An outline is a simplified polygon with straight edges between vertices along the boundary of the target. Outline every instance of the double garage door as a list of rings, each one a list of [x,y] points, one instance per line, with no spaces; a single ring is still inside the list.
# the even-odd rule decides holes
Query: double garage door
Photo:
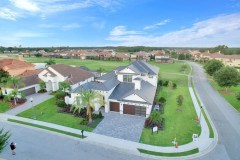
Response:
[[[23,90],[23,92],[25,95],[26,96],[33,94],[35,94],[36,93],[35,88],[36,87],[34,87],[27,89]]]
[[[133,115],[144,116],[145,118],[146,114],[146,108],[142,106],[138,106],[125,104],[123,106],[123,114],[128,114]],[[112,111],[119,112],[120,110],[120,104],[117,102],[110,102],[110,111]]]

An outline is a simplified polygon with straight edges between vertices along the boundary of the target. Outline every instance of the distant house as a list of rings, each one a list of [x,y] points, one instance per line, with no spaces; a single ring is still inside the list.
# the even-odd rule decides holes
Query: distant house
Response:
[[[122,61],[129,60],[129,56],[130,58],[129,54],[125,53],[118,53],[115,55],[115,59],[118,60]]]
[[[35,66],[33,64],[23,61],[22,57],[19,58],[22,60],[10,59],[1,59],[0,62],[0,68],[8,72],[12,76],[17,76],[19,75],[27,70],[35,70]]]
[[[95,80],[84,84],[76,88],[71,91],[71,97],[66,97],[64,101],[68,104],[72,104],[76,103],[76,98],[82,90],[93,90],[99,93],[103,96],[103,101],[105,101],[105,112],[114,111],[112,112],[117,112],[121,114],[126,114],[142,116],[147,117],[150,115],[157,87],[157,83],[159,68],[151,65],[143,61],[137,61],[127,66],[122,66],[117,68]],[[102,106],[96,103],[95,110],[97,110]]]
[[[46,83],[46,90],[49,91],[55,91],[59,89],[59,82],[69,82],[71,86],[72,90],[73,89],[77,87],[86,83],[94,80],[94,74],[93,74],[90,72],[84,70],[77,67],[72,67],[67,65],[61,64],[55,64],[57,65],[52,65],[48,67],[39,73],[38,77],[43,81]]]
[[[141,60],[146,62],[150,61],[150,56],[149,58],[150,55],[151,54],[143,51],[139,51],[141,52],[137,52],[133,54],[131,54],[130,58],[132,62],[136,61],[140,61]]]
[[[173,63],[174,62],[173,58],[171,58],[168,54],[167,56],[164,50],[157,50],[159,51],[153,51],[152,54],[152,56],[153,54],[155,58],[155,62],[162,63]]]

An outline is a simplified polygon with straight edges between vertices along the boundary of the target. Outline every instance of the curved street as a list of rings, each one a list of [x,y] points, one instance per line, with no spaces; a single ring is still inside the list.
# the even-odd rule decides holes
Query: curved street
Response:
[[[195,63],[190,62],[194,70],[193,75],[193,82],[196,90],[199,96],[211,119],[214,124],[218,134],[218,142],[215,148],[211,152],[200,158],[205,160],[208,159],[229,160],[227,159],[234,160],[239,160],[240,158],[239,147],[240,149],[240,113],[236,110],[217,92],[211,85],[208,81],[204,72],[204,69],[199,65]]]

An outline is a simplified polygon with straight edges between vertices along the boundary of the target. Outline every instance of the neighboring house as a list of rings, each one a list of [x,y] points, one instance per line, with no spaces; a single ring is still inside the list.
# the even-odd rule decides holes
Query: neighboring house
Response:
[[[119,67],[108,73],[104,75],[92,82],[87,83],[76,88],[71,91],[71,98],[66,96],[65,100],[67,104],[72,104],[76,103],[76,98],[82,90],[92,90],[96,91],[102,95],[105,102],[105,112],[113,111],[118,112],[121,114],[126,114],[142,116],[147,117],[150,115],[152,108],[157,87],[157,84],[159,68],[151,65],[143,61],[137,61],[127,66],[123,66]],[[95,105],[95,110],[98,110],[102,105]]]
[[[40,80],[38,77],[38,73],[28,72],[30,73],[24,73],[21,75],[17,77],[21,77],[22,81],[24,85],[20,86],[18,89],[18,91],[22,91],[24,94],[26,96],[36,93],[40,90],[39,82]],[[4,88],[2,91],[3,95],[7,95],[11,93],[13,89],[11,88]]]
[[[130,58],[132,62],[136,61],[140,61],[141,60],[146,62],[150,61],[150,56],[149,58],[150,55],[151,54],[143,51],[139,51],[141,52],[137,52],[135,53],[130,55]]]
[[[174,62],[173,58],[171,58],[168,54],[167,56],[164,50],[156,50],[158,51],[153,51],[152,54],[153,55],[155,56],[155,62],[162,63],[173,63]]]
[[[93,74],[90,72],[84,70],[77,67],[72,67],[67,65],[61,64],[55,64],[57,65],[52,65],[48,67],[39,73],[39,78],[46,83],[46,90],[49,91],[57,91],[59,88],[59,82],[69,82],[71,86],[72,90],[73,89],[77,87],[86,83],[94,80],[94,74]]]
[[[117,53],[115,56],[116,60],[125,61],[125,60],[129,60],[129,54],[125,53]]]
[[[27,70],[35,70],[35,66],[33,64],[23,61],[22,57],[18,57],[22,60],[10,59],[1,59],[0,62],[0,68],[8,72],[12,76],[17,76],[19,75]]]

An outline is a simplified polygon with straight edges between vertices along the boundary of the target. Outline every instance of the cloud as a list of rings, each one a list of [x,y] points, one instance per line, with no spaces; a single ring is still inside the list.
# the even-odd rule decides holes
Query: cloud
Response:
[[[20,39],[21,38],[34,38],[45,37],[49,34],[45,33],[36,32],[24,31],[20,31],[15,33],[11,36],[13,37],[18,38]]]
[[[215,46],[221,44],[226,44],[226,45],[239,47],[240,41],[239,36],[240,38],[240,13],[236,13],[234,14],[224,15],[220,15],[216,17],[201,21],[193,24],[191,27],[171,32],[164,34],[160,36],[148,35],[149,36],[131,34],[131,31],[124,30],[124,32],[129,34],[122,36],[117,35],[119,34],[111,34],[117,29],[115,28],[111,31],[109,37],[106,39],[117,42],[121,42],[116,45],[133,46],[139,45],[150,46],[159,46],[174,47],[172,46],[181,47],[208,47]]]
[[[122,36],[137,35],[142,34],[142,32],[138,31],[131,30],[133,31],[127,30],[126,26],[117,26],[110,32],[110,36]]]
[[[166,19],[162,21],[152,25],[146,26],[145,25],[144,30],[147,30],[157,28],[161,26],[165,25],[171,21],[170,19]]]
[[[112,11],[117,9],[116,8],[120,5],[120,0],[114,0],[116,1],[110,0],[83,0],[79,1],[59,0],[8,0],[10,1],[10,5],[4,6],[11,9],[11,11],[15,11],[14,13],[23,15],[22,16],[22,17],[33,16],[39,16],[43,19],[46,19],[46,16],[60,12],[68,11],[73,10],[87,8],[97,6],[95,7],[100,7],[105,8]],[[3,10],[1,14],[11,14],[9,13],[5,13],[10,11]],[[19,17],[15,16],[14,18],[7,18],[11,20]],[[7,17],[5,16],[0,16],[0,18]]]
[[[12,10],[8,8],[0,8],[0,18],[10,20],[16,20],[16,18],[20,17],[20,13],[19,15],[17,12],[15,12]]]
[[[82,27],[77,23],[71,23],[73,24],[69,24],[62,26],[62,30],[69,30],[78,28]]]
[[[11,3],[16,7],[20,9],[21,9],[31,12],[36,12],[40,10],[39,6],[38,5],[38,4],[33,1],[29,0],[10,0]]]

